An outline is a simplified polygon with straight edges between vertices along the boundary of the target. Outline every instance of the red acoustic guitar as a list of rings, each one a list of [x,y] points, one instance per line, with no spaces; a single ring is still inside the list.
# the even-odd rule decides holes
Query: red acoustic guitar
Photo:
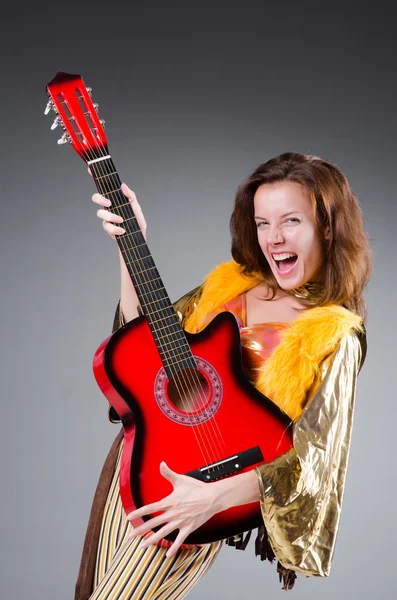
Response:
[[[97,115],[97,106],[92,103],[89,90],[78,75],[59,73],[47,86],[50,97],[46,111],[54,110],[57,114],[53,126],[61,125],[65,132],[58,143],[70,142],[75,150],[89,166],[99,192],[113,201],[111,211],[123,216],[126,233],[116,238],[139,298],[143,313],[110,336],[101,344],[95,355],[93,365],[95,377],[100,388],[122,420],[125,441],[121,464],[120,485],[121,500],[126,513],[144,505],[158,501],[172,491],[171,484],[159,474],[159,465],[163,460],[176,472],[183,473],[208,483],[251,469],[261,463],[270,461],[292,448],[291,421],[271,400],[259,393],[245,376],[242,368],[239,329],[233,314],[225,312],[220,314],[199,334],[189,334],[182,328],[129,203],[120,189],[121,182],[109,152],[102,122]],[[262,522],[259,501],[218,513],[188,537],[186,544],[202,544],[232,536],[259,526]],[[166,540],[176,539],[174,531]]]

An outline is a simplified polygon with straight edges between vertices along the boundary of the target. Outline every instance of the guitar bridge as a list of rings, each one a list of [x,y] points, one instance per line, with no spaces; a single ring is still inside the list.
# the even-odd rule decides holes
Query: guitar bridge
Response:
[[[264,461],[262,453],[258,445],[252,448],[235,454],[231,456],[189,472],[184,474],[204,482],[212,482],[237,473],[247,467]]]

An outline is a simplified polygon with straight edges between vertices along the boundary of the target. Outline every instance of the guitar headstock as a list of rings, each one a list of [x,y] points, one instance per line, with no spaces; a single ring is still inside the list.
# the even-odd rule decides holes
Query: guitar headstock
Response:
[[[65,132],[59,140],[58,144],[70,142],[76,151],[86,163],[108,155],[107,141],[103,126],[105,121],[99,119],[97,112],[98,105],[93,103],[90,96],[91,89],[86,87],[81,76],[59,72],[47,86],[49,98],[45,111],[47,115],[52,109],[57,115],[50,129],[55,129],[59,124]]]

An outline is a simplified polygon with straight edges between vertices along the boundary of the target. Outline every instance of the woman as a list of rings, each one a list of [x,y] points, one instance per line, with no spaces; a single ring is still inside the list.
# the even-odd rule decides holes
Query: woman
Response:
[[[330,570],[342,501],[351,431],[356,378],[365,358],[366,348],[364,321],[366,313],[363,291],[371,271],[371,254],[358,202],[345,177],[335,165],[322,158],[287,152],[259,166],[238,189],[231,221],[233,260],[214,269],[203,284],[176,302],[175,308],[186,330],[197,333],[219,312],[228,310],[234,314],[240,327],[243,364],[246,374],[260,391],[269,397],[294,421],[293,449],[275,460],[250,471],[208,485],[173,472],[162,462],[160,473],[174,485],[172,494],[155,505],[137,510],[126,517],[121,506],[118,490],[118,473],[122,443],[122,433],[115,441],[99,482],[85,542],[76,599],[183,598],[213,562],[224,541],[190,549],[180,549],[188,534],[216,513],[226,508],[259,500],[264,524],[259,530],[255,546],[256,554],[271,561],[278,558],[278,571],[286,589],[291,589],[297,572],[313,576],[327,576]],[[114,330],[138,315],[138,299],[120,253],[121,277],[121,299],[115,315]],[[99,209],[97,214],[109,236],[123,235],[122,218],[111,211],[111,202],[99,194],[94,194],[93,201],[109,210]],[[124,183],[121,189],[129,200],[142,229],[146,232],[146,223],[134,193]],[[129,520],[156,511],[163,513],[132,531]],[[169,550],[154,545],[160,538],[174,530],[180,530]],[[248,540],[237,536],[229,544],[244,548]],[[149,530],[157,524],[161,529],[153,535]]]

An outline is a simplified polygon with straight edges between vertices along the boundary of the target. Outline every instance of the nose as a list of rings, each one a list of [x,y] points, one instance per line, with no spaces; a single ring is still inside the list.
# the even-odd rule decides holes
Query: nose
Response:
[[[285,240],[284,239],[281,228],[277,227],[278,226],[272,226],[274,227],[269,227],[268,232],[268,243],[271,244],[276,244],[281,243]]]

